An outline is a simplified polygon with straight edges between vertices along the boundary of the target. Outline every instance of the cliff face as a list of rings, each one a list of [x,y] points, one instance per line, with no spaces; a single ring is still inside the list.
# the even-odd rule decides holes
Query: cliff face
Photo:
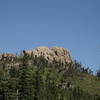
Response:
[[[59,62],[64,64],[69,63],[73,62],[72,61],[70,54],[66,49],[59,47],[55,47],[51,48],[45,47],[41,46],[43,47],[38,47],[35,49],[26,51],[27,54],[32,55],[33,55],[34,59],[36,56],[37,58],[43,56],[41,57],[48,61],[48,63],[53,63],[53,61]]]

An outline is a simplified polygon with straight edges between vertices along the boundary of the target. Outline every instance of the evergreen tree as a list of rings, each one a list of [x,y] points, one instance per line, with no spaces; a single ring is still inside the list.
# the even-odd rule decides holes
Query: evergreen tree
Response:
[[[31,71],[32,73],[31,68],[28,63],[28,56],[26,52],[24,50],[23,52],[24,55],[22,59],[22,64],[20,65],[19,72],[19,79],[18,90],[19,94],[18,92],[19,96],[19,99],[22,100],[33,100],[34,93],[33,90],[34,92],[33,84],[32,79],[33,81],[32,77],[33,79],[32,75]]]
[[[100,77],[100,67],[96,74],[97,77]]]

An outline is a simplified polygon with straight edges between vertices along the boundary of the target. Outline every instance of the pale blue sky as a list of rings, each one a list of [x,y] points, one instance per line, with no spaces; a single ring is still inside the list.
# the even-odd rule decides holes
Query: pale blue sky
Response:
[[[30,49],[34,48],[38,46],[46,46],[50,47],[55,46],[60,46],[66,48],[70,51],[73,58],[73,59],[77,59],[77,60],[82,62],[83,65],[88,66],[94,70],[95,70],[100,67],[100,49],[98,48],[100,45],[100,0],[0,0],[0,52],[13,52],[15,53],[20,51],[24,49]]]

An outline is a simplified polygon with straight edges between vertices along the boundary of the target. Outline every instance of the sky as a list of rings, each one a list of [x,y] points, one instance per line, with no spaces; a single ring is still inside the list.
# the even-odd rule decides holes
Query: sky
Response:
[[[75,59],[83,64],[83,66],[89,67],[94,71],[96,71],[100,66],[100,14],[100,0],[0,0],[0,53],[7,52],[17,53],[23,50],[28,50],[35,48],[39,46],[49,46],[47,47],[59,46],[67,49],[71,54],[73,60],[76,60]]]

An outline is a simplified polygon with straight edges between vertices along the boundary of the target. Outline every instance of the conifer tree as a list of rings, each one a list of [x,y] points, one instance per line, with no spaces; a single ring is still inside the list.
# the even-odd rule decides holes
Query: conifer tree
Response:
[[[24,50],[23,52],[24,55],[22,59],[22,64],[20,65],[19,72],[19,82],[18,86],[19,98],[21,100],[33,100],[33,94],[34,96],[33,90],[34,92],[32,81],[33,76],[32,78],[31,68],[29,67],[28,60],[28,56],[26,52]]]

